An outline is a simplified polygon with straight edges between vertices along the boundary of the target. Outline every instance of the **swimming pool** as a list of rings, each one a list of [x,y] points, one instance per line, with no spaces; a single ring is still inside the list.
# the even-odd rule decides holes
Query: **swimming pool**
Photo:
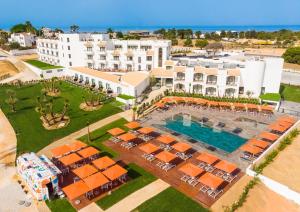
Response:
[[[189,122],[184,120],[183,115],[177,115],[172,118],[166,120],[165,127],[169,129],[178,133],[186,135],[199,142],[202,142],[214,147],[230,153],[234,151],[248,140],[232,133],[221,130],[217,130],[211,127],[202,124],[193,119]]]

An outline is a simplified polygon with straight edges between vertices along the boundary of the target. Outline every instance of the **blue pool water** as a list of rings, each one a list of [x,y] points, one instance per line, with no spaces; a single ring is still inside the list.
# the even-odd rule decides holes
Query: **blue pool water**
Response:
[[[192,119],[190,124],[184,125],[184,120],[182,115],[176,115],[171,119],[167,119],[165,127],[171,130],[184,135],[188,136],[197,141],[205,143],[211,146],[215,147],[224,151],[230,153],[234,151],[248,140],[232,133],[227,132],[222,130],[217,130],[211,127],[202,124]]]

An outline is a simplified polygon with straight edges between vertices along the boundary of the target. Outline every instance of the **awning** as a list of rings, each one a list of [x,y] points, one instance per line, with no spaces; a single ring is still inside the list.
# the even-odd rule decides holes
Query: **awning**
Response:
[[[130,141],[137,138],[134,134],[130,133],[125,133],[127,134],[123,134],[117,137],[123,141],[128,142],[126,141]]]
[[[71,171],[80,178],[83,179],[99,171],[93,166],[89,164],[87,164],[85,165],[80,167],[73,170]]]
[[[270,106],[266,105],[261,105],[261,110],[263,111],[267,111],[272,112],[273,110],[274,109]]]
[[[130,122],[124,125],[125,126],[130,129],[135,129],[140,127],[140,124],[138,122],[132,121],[134,122]]]
[[[250,144],[246,144],[241,147],[240,148],[242,151],[250,153],[254,155],[256,155],[262,152],[264,150],[256,146],[254,146]]]
[[[158,147],[151,143],[146,143],[148,144],[145,144],[139,147],[139,149],[148,154],[150,154],[159,150],[159,147]]]
[[[116,164],[116,165],[113,166],[109,168],[102,172],[106,177],[113,181],[114,180],[115,180],[127,173],[127,170],[120,166]]]
[[[250,110],[258,110],[258,108],[259,110],[258,105],[252,104],[246,104],[247,109]]]
[[[156,107],[160,108],[164,108],[165,106],[165,104],[161,102],[158,102],[154,104]]]
[[[214,165],[214,167],[225,172],[230,174],[234,172],[238,167],[234,164],[227,161],[221,160],[223,161],[221,161]]]
[[[212,164],[218,161],[219,159],[219,158],[215,156],[205,152],[202,152],[196,159],[204,162],[208,164]]]
[[[73,164],[83,159],[83,158],[76,154],[77,153],[74,153],[70,154],[66,156],[60,158],[59,161],[65,165],[66,166]]]
[[[91,147],[88,147],[84,149],[79,151],[78,154],[84,158],[88,158],[96,154],[100,153],[100,151],[95,148],[90,146]]]
[[[224,180],[210,173],[205,173],[205,174],[198,179],[198,180],[200,183],[205,185],[211,188],[212,189],[217,189],[223,184]]]
[[[258,137],[268,140],[272,142],[276,141],[279,137],[278,135],[268,132],[262,132]]]
[[[155,139],[158,141],[162,143],[169,144],[177,140],[174,139],[174,138],[167,135],[162,135],[157,138]]]
[[[154,132],[154,129],[150,127],[144,127],[140,129],[137,131],[143,134],[148,134]]]
[[[90,190],[88,186],[86,185],[84,181],[81,180],[63,188],[62,189],[63,191],[70,200],[73,200],[86,193]]]
[[[71,152],[72,151],[70,147],[67,145],[64,145],[56,147],[52,149],[51,150],[52,156],[55,157],[60,157],[66,154]]]
[[[187,144],[188,143],[179,142],[175,144],[172,146],[172,147],[179,152],[185,152],[191,149],[192,148],[191,145]]]
[[[168,163],[175,159],[176,157],[175,155],[171,153],[166,151],[163,151],[158,154],[154,156],[156,157],[156,158],[166,163]]]
[[[191,163],[188,163],[184,165],[180,168],[179,167],[179,171],[183,172],[184,173],[189,176],[193,177],[197,177],[198,176],[204,172],[205,172],[204,170]]]
[[[87,147],[87,144],[84,143],[80,141],[76,141],[70,144],[69,145],[69,146],[72,152],[73,151],[74,152],[86,147]]]
[[[269,128],[270,129],[273,131],[275,131],[281,133],[285,132],[289,127],[290,126],[283,126],[279,124],[272,124],[274,125],[270,125]]]
[[[92,160],[93,165],[97,167],[100,170],[106,169],[106,168],[111,166],[115,164],[116,162],[107,156],[103,156],[105,157],[102,157],[93,161]]]
[[[269,142],[255,139],[250,139],[247,143],[258,147],[264,149],[266,149],[270,144]]]
[[[104,185],[110,182],[101,172],[99,172],[97,173],[92,175],[88,177],[83,180],[90,190],[92,190]]]
[[[123,129],[119,128],[114,128],[107,131],[107,132],[112,135],[115,136],[122,134],[125,132]]]
[[[288,116],[282,116],[284,117],[281,117],[277,120],[281,122],[281,121],[286,122],[288,122],[294,124],[296,121],[296,119],[292,117]]]

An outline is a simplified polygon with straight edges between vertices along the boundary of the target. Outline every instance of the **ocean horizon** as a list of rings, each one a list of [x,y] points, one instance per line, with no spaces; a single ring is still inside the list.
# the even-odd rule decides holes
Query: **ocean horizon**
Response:
[[[295,31],[300,31],[300,25],[222,25],[216,26],[218,25],[196,26],[191,26],[187,25],[181,26],[83,26],[77,25],[80,27],[79,31],[82,32],[106,32],[107,28],[111,28],[115,31],[120,31],[125,32],[131,30],[143,30],[154,31],[161,28],[170,29],[174,28],[177,29],[191,29],[194,31],[210,32],[224,30],[229,31],[227,30],[236,31],[248,31],[252,30],[261,31],[265,31],[269,32],[276,31],[283,29],[285,29]],[[45,27],[54,28],[59,28],[66,32],[70,31],[69,26],[47,26]],[[8,26],[4,27],[0,26],[0,29],[9,30],[11,26]],[[37,28],[41,28],[43,26],[37,26]]]

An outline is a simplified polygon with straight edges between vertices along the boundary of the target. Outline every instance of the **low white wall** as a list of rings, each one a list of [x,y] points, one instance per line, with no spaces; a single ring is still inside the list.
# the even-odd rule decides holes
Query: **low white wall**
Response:
[[[118,97],[116,97],[116,100],[123,103],[127,105],[134,105],[135,103],[135,99],[128,99],[128,100]]]
[[[9,51],[9,54],[15,56],[25,55],[36,54],[37,52],[37,50],[35,49],[29,49],[25,50],[13,50]]]
[[[69,76],[69,73],[67,69],[63,68],[52,69],[44,70],[38,68],[32,65],[25,62],[24,63],[25,65],[37,75],[39,76],[43,75],[44,79],[49,79],[53,77],[58,77]]]

